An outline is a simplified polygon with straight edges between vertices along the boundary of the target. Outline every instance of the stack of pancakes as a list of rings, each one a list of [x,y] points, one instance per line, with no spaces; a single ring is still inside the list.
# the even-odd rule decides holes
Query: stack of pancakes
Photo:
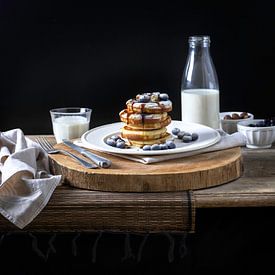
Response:
[[[141,147],[148,145],[164,143],[170,136],[165,127],[171,123],[171,118],[168,114],[172,109],[172,103],[169,99],[168,94],[158,93],[148,93],[138,94],[135,99],[131,99],[126,102],[126,108],[119,113],[121,121],[126,124],[121,130],[121,134],[122,138],[127,139],[130,145]]]

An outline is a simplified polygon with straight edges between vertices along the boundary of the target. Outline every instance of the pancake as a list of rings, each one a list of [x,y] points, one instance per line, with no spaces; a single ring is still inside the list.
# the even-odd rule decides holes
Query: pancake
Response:
[[[167,113],[166,112],[161,114],[144,114],[128,113],[127,109],[122,111],[120,113],[120,120],[125,123],[126,123],[129,128],[134,129],[138,129],[142,130],[144,129],[148,130],[159,129],[165,127],[171,123],[171,117],[167,115]]]
[[[142,113],[159,114],[164,112],[168,112],[172,111],[172,103],[169,99],[169,95],[162,93],[156,92],[154,93],[148,93],[138,94],[135,99],[129,99],[126,103],[127,109],[129,113]]]
[[[121,134],[122,138],[125,138],[129,140],[144,141],[152,140],[157,139],[164,137],[167,133],[167,131],[166,127],[160,128],[162,129],[150,130],[138,130],[132,129],[127,126],[124,126],[121,130]]]
[[[151,101],[146,103],[142,102],[138,102],[140,101],[133,99],[131,99],[126,102],[126,104],[128,112],[138,113],[142,113],[159,114],[164,112],[168,112],[172,111],[172,102],[169,100],[164,101],[152,102]]]
[[[150,123],[152,124],[147,123],[143,124],[127,124],[128,127],[134,130],[153,130],[160,129],[167,126],[171,123],[171,118],[169,115],[164,121],[156,123]]]
[[[149,124],[158,123],[163,121],[166,120],[167,116],[168,116],[167,112],[165,112],[157,114],[149,114],[137,113],[129,112],[126,108],[119,113],[119,114],[121,121],[125,122],[127,124]]]

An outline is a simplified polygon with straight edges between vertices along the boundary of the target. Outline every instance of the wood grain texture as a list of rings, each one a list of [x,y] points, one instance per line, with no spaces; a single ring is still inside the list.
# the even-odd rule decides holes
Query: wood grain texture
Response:
[[[202,154],[194,156],[147,165],[117,157],[97,152],[95,153],[109,158],[112,162],[111,168],[107,169],[86,169],[69,157],[61,154],[50,155],[50,160],[51,168],[54,174],[63,174],[63,181],[74,187],[92,190],[115,192],[168,192],[200,189],[219,185],[236,179],[240,177],[242,172],[242,166],[241,149],[238,147],[215,152]],[[73,153],[79,154],[62,144],[57,144],[55,147],[59,149],[65,149]]]
[[[196,202],[196,206],[199,208],[232,207],[275,207],[275,201],[275,148],[274,146],[270,149],[251,149],[243,148],[242,151],[244,171],[242,177],[230,183],[207,189],[193,191]]]

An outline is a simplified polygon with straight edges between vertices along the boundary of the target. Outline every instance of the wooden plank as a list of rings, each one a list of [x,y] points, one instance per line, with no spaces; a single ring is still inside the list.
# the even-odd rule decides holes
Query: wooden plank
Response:
[[[242,150],[244,169],[242,177],[230,183],[216,187],[194,191],[194,194],[196,202],[196,206],[199,208],[226,207],[254,207],[275,206],[275,149],[273,145],[272,149],[253,150],[244,148]]]
[[[264,181],[262,177],[252,177],[250,178],[241,178],[231,183],[226,184],[222,186],[211,188],[211,190],[200,190],[194,191],[194,195],[196,203],[196,208],[205,208],[228,207],[262,207],[275,206],[275,177],[266,177]]]

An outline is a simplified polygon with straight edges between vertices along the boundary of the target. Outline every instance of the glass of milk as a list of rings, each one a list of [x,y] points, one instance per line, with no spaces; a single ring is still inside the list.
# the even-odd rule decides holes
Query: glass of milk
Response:
[[[90,119],[92,110],[88,108],[72,107],[66,108],[59,108],[50,110],[51,120],[52,120],[53,132],[57,143],[61,143],[63,139],[73,139],[80,138],[85,132],[89,130]]]

